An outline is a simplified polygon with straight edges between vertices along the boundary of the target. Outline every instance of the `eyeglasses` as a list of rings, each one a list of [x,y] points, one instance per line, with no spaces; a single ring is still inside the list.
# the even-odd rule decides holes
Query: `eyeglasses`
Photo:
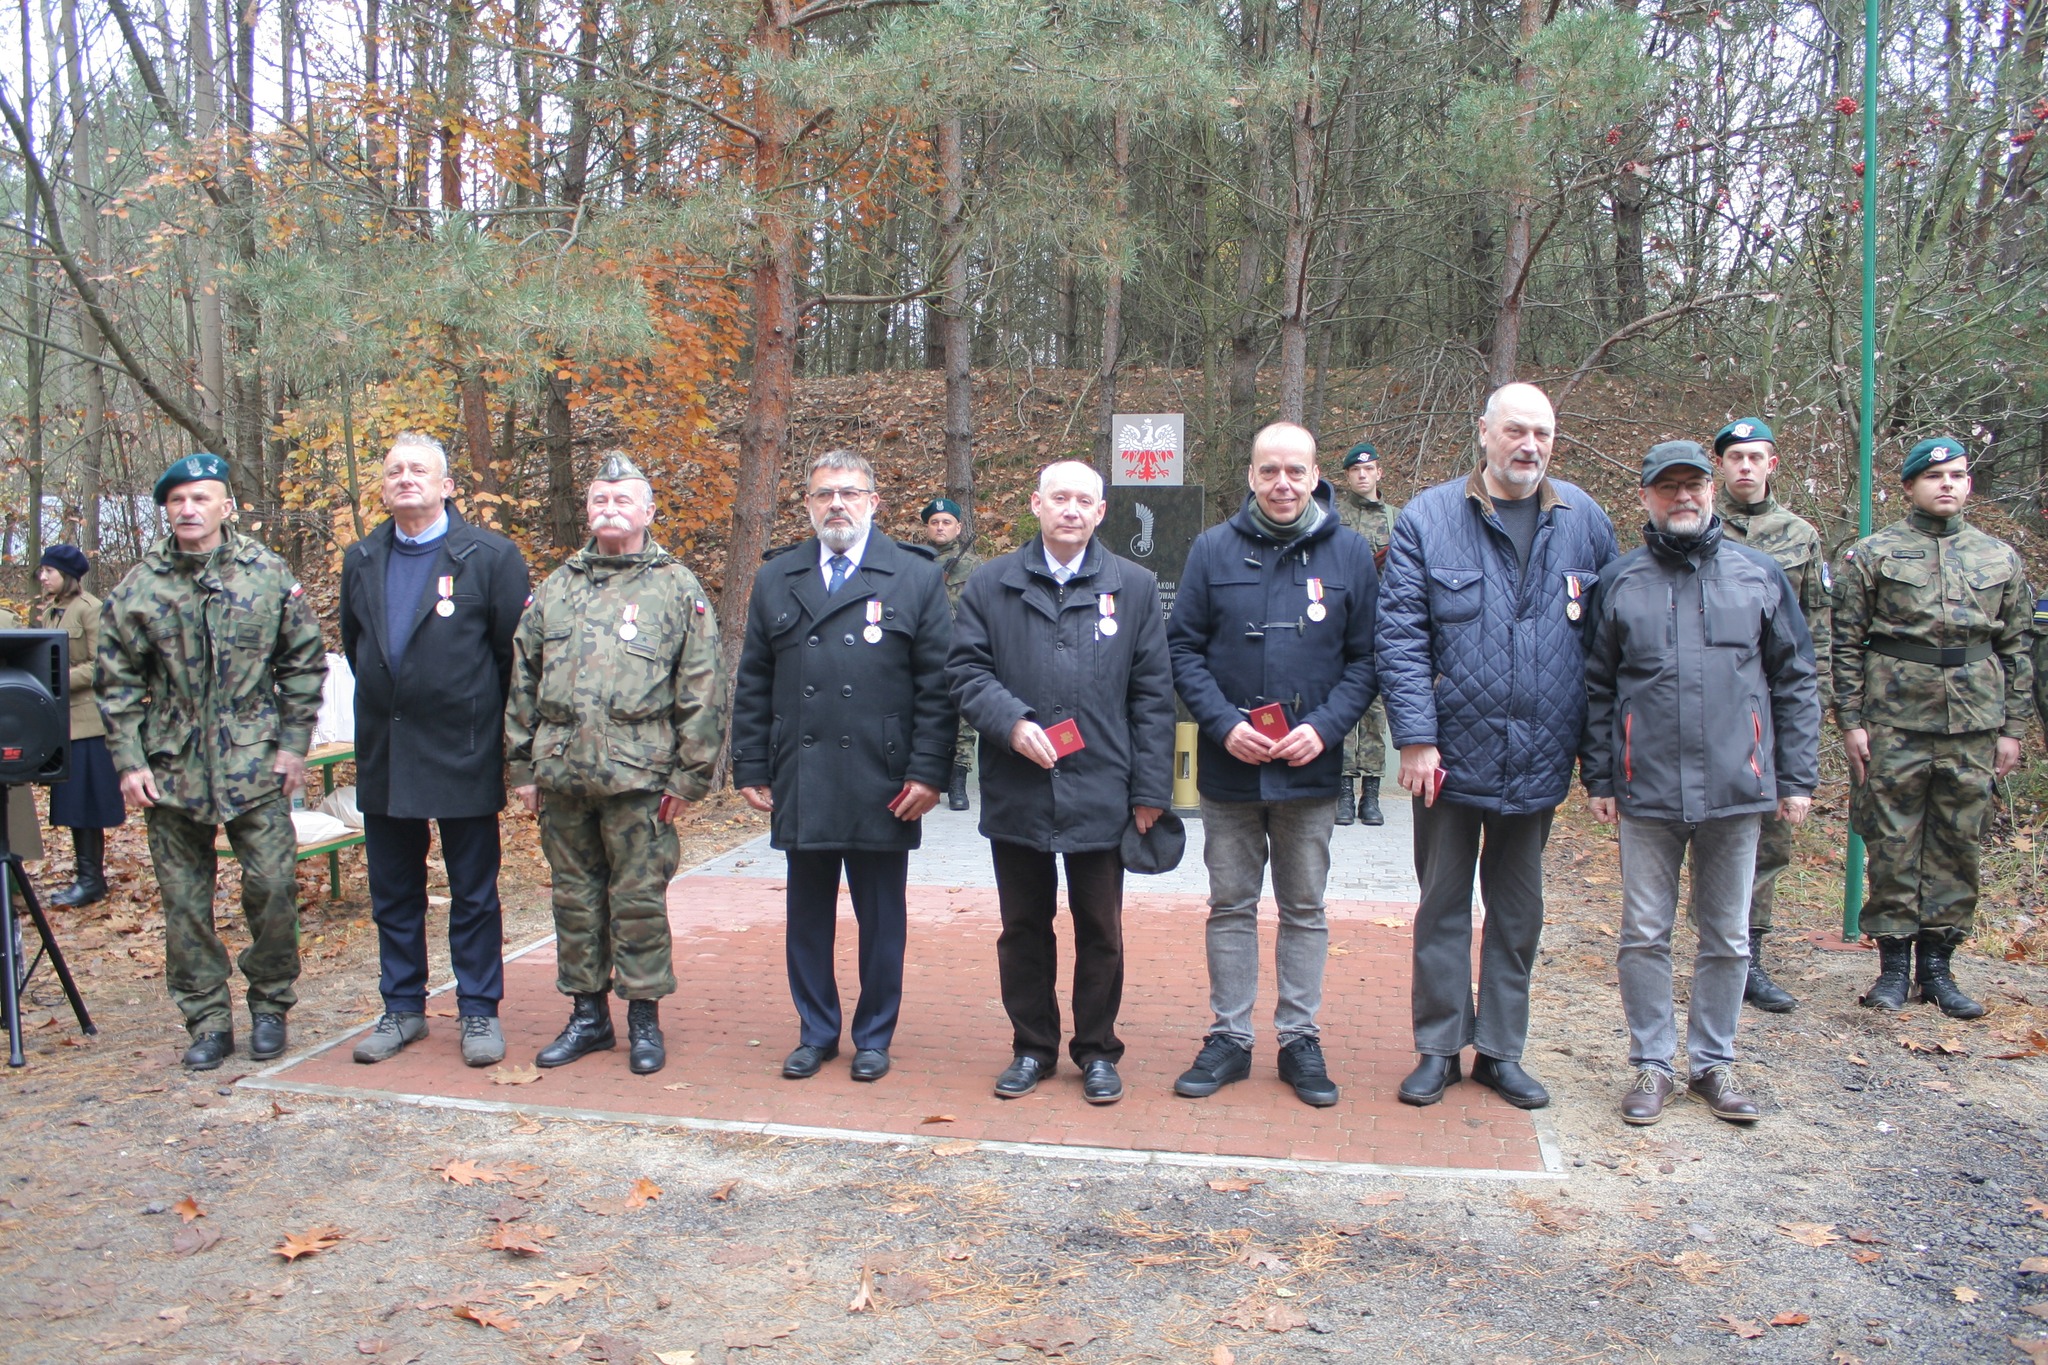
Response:
[[[859,497],[874,493],[873,488],[851,487],[829,487],[810,490],[806,495],[807,501],[813,505],[821,507],[829,506],[838,501],[852,502]]]

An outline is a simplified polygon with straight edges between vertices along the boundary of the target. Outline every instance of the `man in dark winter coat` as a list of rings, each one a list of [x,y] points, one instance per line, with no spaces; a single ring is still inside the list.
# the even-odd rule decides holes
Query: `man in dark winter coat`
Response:
[[[1105,550],[1092,538],[1106,511],[1101,477],[1086,464],[1067,460],[1046,467],[1030,502],[1041,536],[976,572],[961,595],[947,675],[962,716],[983,736],[981,832],[990,839],[1003,929],[996,945],[1002,996],[1013,1027],[1013,1060],[994,1085],[999,1098],[1022,1097],[1055,1069],[1061,1032],[1056,987],[1057,858],[1064,854],[1074,933],[1074,1028],[1070,1049],[1088,1103],[1111,1104],[1124,1095],[1116,1067],[1124,1048],[1115,1031],[1123,982],[1121,840],[1128,823],[1145,833],[1170,803],[1175,718],[1171,668],[1154,574]]]
[[[514,634],[531,589],[528,569],[516,545],[500,534],[467,524],[447,500],[454,492],[442,446],[427,436],[407,433],[396,439],[384,463],[383,498],[391,517],[344,556],[339,612],[343,650],[355,674],[357,801],[362,812],[373,918],[378,928],[384,1015],[353,1050],[356,1062],[379,1063],[426,1035],[428,824],[437,821],[449,883],[449,940],[465,1063],[483,1067],[503,1061],[505,1046],[497,1015],[503,987],[499,815],[505,804],[503,729]]]
[[[853,1079],[872,1082],[886,1074],[900,1002],[906,928],[908,852],[920,844],[922,817],[939,801],[952,761],[957,721],[944,676],[952,629],[944,582],[929,547],[905,545],[872,531],[878,500],[872,466],[853,451],[830,451],[812,463],[806,496],[816,537],[771,558],[757,571],[735,689],[731,746],[734,784],[752,807],[772,813],[771,845],[787,853],[787,966],[800,1025],[799,1045],[786,1058],[784,1076],[807,1078],[838,1053],[841,1013],[833,962],[837,896],[843,866],[859,929],[860,996],[851,1025]]]
[[[1462,1048],[1477,1047],[1472,1078],[1521,1108],[1542,1107],[1549,1094],[1519,1066],[1527,1031],[1529,984],[1543,917],[1541,857],[1556,807],[1567,795],[1584,719],[1585,600],[1617,548],[1611,521],[1590,494],[1546,475],[1555,437],[1555,416],[1547,397],[1532,385],[1509,384],[1493,392],[1477,425],[1482,461],[1469,477],[1438,485],[1411,499],[1395,526],[1379,613],[1378,661],[1393,742],[1401,753],[1400,784],[1415,795],[1415,850],[1421,897],[1414,933],[1412,1008],[1419,1065],[1398,1089],[1404,1103],[1431,1105],[1459,1077]],[[1482,882],[1486,909],[1477,1010],[1471,986],[1471,909],[1475,866]]]
[[[1377,581],[1370,544],[1344,529],[1334,507],[1334,491],[1317,472],[1315,438],[1302,426],[1279,422],[1262,430],[1253,443],[1248,497],[1236,516],[1196,538],[1183,575],[1168,633],[1177,690],[1199,728],[1198,776],[1210,897],[1206,944],[1213,1023],[1194,1065],[1176,1081],[1176,1093],[1199,1098],[1249,1074],[1258,958],[1258,905],[1269,860],[1280,917],[1275,950],[1280,1075],[1306,1104],[1328,1106],[1339,1098],[1323,1059],[1317,1022],[1327,947],[1324,897],[1342,773],[1342,744],[1376,693],[1373,641]]]
[[[1793,587],[1772,557],[1726,538],[1713,511],[1713,467],[1704,447],[1687,440],[1653,446],[1643,465],[1644,545],[1609,564],[1589,601],[1588,700],[1582,773],[1596,819],[1619,823],[1624,903],[1617,964],[1635,1077],[1621,1103],[1622,1118],[1635,1126],[1656,1123],[1676,1085],[1672,1059],[1677,1042],[1672,985],[1672,933],[1677,913],[1679,870],[1690,849],[1698,946],[1689,996],[1689,1092],[1728,1122],[1753,1123],[1760,1113],[1733,1076],[1734,1040],[1747,978],[1749,899],[1762,819],[1768,813],[1795,825],[1805,819],[1817,778],[1820,715],[1813,646]]]

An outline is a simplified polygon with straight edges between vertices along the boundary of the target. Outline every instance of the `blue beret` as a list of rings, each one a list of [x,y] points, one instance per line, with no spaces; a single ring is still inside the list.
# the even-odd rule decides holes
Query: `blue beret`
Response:
[[[951,499],[941,496],[930,501],[920,511],[920,520],[928,523],[933,516],[943,513],[951,515],[957,519],[965,520],[961,507]]]
[[[1910,450],[1902,469],[1902,481],[1910,481],[1932,466],[1967,457],[1967,451],[1962,442],[1952,437],[1936,437],[1921,441]]]
[[[1346,470],[1361,463],[1378,461],[1379,455],[1374,445],[1368,441],[1360,441],[1347,450],[1341,462],[1341,468]]]
[[[215,454],[200,452],[176,461],[160,477],[154,487],[153,494],[156,505],[164,505],[172,488],[189,482],[211,480],[230,484],[230,466],[226,460]]]
[[[1722,428],[1714,438],[1713,451],[1716,456],[1720,456],[1729,445],[1754,441],[1760,441],[1775,444],[1775,437],[1770,427],[1760,419],[1752,417],[1744,417],[1731,422]]]
[[[43,550],[40,560],[40,565],[53,567],[74,580],[83,580],[91,570],[88,558],[78,547],[61,543],[48,546]]]

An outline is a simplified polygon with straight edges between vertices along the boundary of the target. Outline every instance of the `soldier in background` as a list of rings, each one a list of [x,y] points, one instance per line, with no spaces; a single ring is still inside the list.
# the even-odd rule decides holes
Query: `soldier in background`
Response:
[[[919,515],[936,550],[950,608],[957,613],[961,594],[971,574],[986,561],[968,547],[972,538],[963,536],[964,525],[962,509],[955,501],[940,495],[926,504]],[[968,810],[967,778],[974,759],[976,732],[963,715],[959,723],[947,797],[948,809],[956,811]]]
[[[1342,756],[1342,780],[1335,823],[1342,825],[1359,822],[1372,827],[1384,824],[1378,798],[1384,771],[1386,718],[1383,700],[1377,694],[1358,725],[1347,735]],[[1336,506],[1343,525],[1366,538],[1374,553],[1375,568],[1382,566],[1400,508],[1379,498],[1382,469],[1375,446],[1369,441],[1359,441],[1343,456]]]
[[[2028,653],[2033,602],[2020,557],[2009,545],[1967,524],[1961,512],[1972,488],[1965,446],[1943,436],[1915,444],[1902,467],[1909,515],[1845,550],[1835,572],[1833,682],[1836,714],[1852,776],[1851,823],[1869,844],[1869,894],[1862,915],[1862,932],[1877,939],[1882,972],[1860,1003],[1894,1012],[1905,1005],[1917,942],[1919,994],[1951,1017],[1969,1019],[1985,1013],[1953,980],[1949,959],[1971,930],[1979,888],[1979,844],[1994,782],[2018,764],[2033,676]]]
[[[1768,425],[1753,416],[1728,423],[1714,438],[1714,457],[1720,485],[1715,507],[1726,537],[1773,557],[1792,585],[1813,641],[1819,697],[1829,697],[1831,581],[1822,538],[1815,527],[1780,504],[1771,493],[1771,480],[1778,466],[1774,435]],[[1791,861],[1795,826],[1771,813],[1762,817],[1750,903],[1749,929],[1750,953],[1744,1000],[1760,1009],[1777,1014],[1794,1009],[1797,1000],[1772,980],[1763,961],[1763,941],[1772,929],[1776,881]]]
[[[715,618],[696,576],[646,534],[655,513],[651,485],[626,456],[607,454],[585,498],[591,541],[545,580],[518,625],[506,719],[506,749],[515,793],[539,818],[543,849],[552,870],[559,990],[574,999],[569,1023],[535,1059],[542,1068],[560,1066],[616,1045],[606,988],[628,1000],[629,1069],[636,1074],[656,1073],[666,1063],[657,1002],[676,990],[665,895],[681,855],[673,821],[708,792],[725,725],[725,690]]]
[[[326,669],[321,631],[291,569],[272,551],[226,526],[234,511],[228,462],[203,452],[173,463],[153,488],[172,529],[109,595],[102,616],[96,687],[124,800],[145,811],[149,847],[166,917],[166,984],[192,1039],[182,1061],[191,1070],[214,1070],[234,1051],[228,956],[215,927],[216,827],[224,824],[241,867],[243,908],[253,942],[237,959],[248,986],[251,1057],[264,1061],[283,1053],[299,969],[295,834],[289,798],[302,787]]]

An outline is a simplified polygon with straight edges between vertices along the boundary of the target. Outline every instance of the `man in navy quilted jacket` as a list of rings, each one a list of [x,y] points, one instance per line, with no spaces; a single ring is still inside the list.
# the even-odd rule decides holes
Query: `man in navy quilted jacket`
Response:
[[[1460,1075],[1462,1049],[1476,1048],[1471,1077],[1520,1108],[1542,1108],[1549,1093],[1519,1065],[1527,1033],[1530,979],[1543,919],[1541,859],[1555,809],[1568,794],[1586,709],[1584,678],[1588,596],[1618,548],[1610,518],[1584,490],[1546,475],[1555,437],[1555,412],[1540,388],[1510,383],[1492,393],[1477,426],[1482,461],[1469,477],[1434,486],[1412,500],[1396,524],[1381,585],[1376,660],[1403,788],[1414,794],[1415,852],[1421,899],[1414,930],[1412,1012],[1419,1065],[1399,1086],[1399,1099],[1414,1105],[1434,1104]],[[1476,867],[1486,913],[1476,1008],[1471,977],[1472,896]]]

